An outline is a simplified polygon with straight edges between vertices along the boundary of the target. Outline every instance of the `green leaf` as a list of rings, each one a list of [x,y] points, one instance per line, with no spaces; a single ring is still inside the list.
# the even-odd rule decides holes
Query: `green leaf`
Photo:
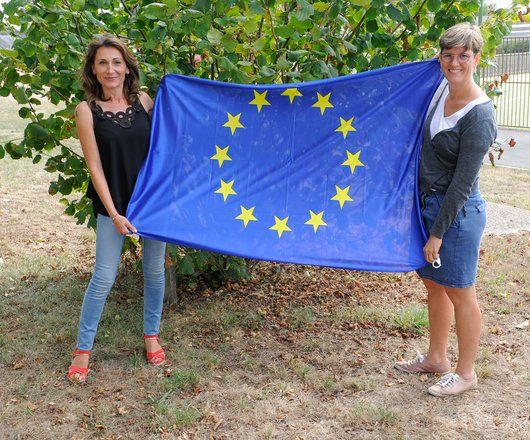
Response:
[[[83,9],[85,5],[85,0],[70,0],[70,2],[69,2],[72,9],[73,10],[78,11]]]
[[[18,112],[19,116],[23,119],[30,117],[31,113],[31,112],[30,108],[26,107],[21,107]]]
[[[314,3],[313,4],[314,9],[319,12],[323,12],[327,10],[329,6],[327,2],[323,2],[319,1]]]
[[[0,55],[10,58],[17,59],[18,57],[19,56],[17,51],[13,49],[3,48],[4,49],[0,49]]]
[[[193,6],[193,9],[200,11],[204,13],[208,12],[210,10],[211,6],[211,0],[197,0]]]
[[[441,0],[427,0],[427,8],[431,11],[437,12],[440,9],[441,5]]]
[[[71,194],[73,185],[73,179],[64,179],[59,186],[59,192],[64,195],[68,195]],[[71,215],[73,214],[68,214]]]
[[[154,20],[157,19],[162,19],[166,17],[166,13],[167,7],[164,3],[159,3],[155,2],[141,8],[142,13],[146,18]]]
[[[291,68],[291,64],[288,60],[287,62],[286,55],[284,54],[279,57],[276,65],[278,69],[282,70],[286,70]]]
[[[223,34],[218,30],[214,28],[213,28],[209,30],[207,34],[207,38],[210,43],[216,45],[220,45]]]
[[[48,130],[41,125],[37,123],[30,123],[26,128],[26,133],[30,138],[39,139],[44,139],[49,136],[48,135]]]
[[[314,10],[313,5],[311,5],[308,1],[304,0],[297,0],[298,10],[294,14],[298,20],[303,21],[307,20],[308,19],[314,14]]]
[[[5,156],[5,151],[2,145],[0,145],[0,160],[4,158]]]
[[[233,53],[238,43],[232,36],[228,35],[223,35],[221,39],[221,44],[224,49],[229,53]]]
[[[265,37],[261,37],[252,43],[252,46],[255,51],[262,51],[264,48],[267,41],[267,38]]]
[[[24,88],[22,87],[18,87],[14,89],[11,92],[12,95],[19,104],[24,104],[28,103],[28,97]]]
[[[335,20],[338,16],[341,11],[341,5],[339,1],[334,1],[331,7],[330,8],[328,15],[328,18],[331,20]]]
[[[358,6],[362,7],[366,9],[371,6],[372,2],[372,0],[349,0],[350,3],[356,6]]]
[[[402,11],[394,6],[393,4],[389,4],[387,7],[387,12],[390,18],[395,21],[401,21],[403,17]]]
[[[270,77],[276,75],[276,71],[273,69],[267,66],[263,66],[260,70],[261,75],[264,77]]]
[[[192,259],[189,255],[186,255],[181,261],[178,268],[180,273],[184,275],[192,275],[195,271]]]
[[[278,26],[276,29],[276,34],[280,37],[284,38],[288,38],[293,34],[294,30],[292,26],[286,25],[284,26]]]

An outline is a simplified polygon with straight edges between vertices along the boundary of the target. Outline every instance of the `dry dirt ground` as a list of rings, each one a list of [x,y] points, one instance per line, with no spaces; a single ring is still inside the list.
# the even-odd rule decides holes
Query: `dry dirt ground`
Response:
[[[3,160],[0,169],[0,439],[446,439],[527,439],[530,431],[529,312],[530,299],[529,232],[484,238],[481,254],[478,287],[484,318],[483,334],[477,367],[480,389],[446,400],[428,396],[425,389],[437,379],[428,375],[408,376],[392,370],[393,361],[427,348],[425,294],[415,274],[374,274],[309,267],[258,263],[248,283],[225,286],[215,291],[200,288],[184,293],[178,306],[164,309],[162,338],[171,362],[165,371],[146,366],[141,347],[141,278],[125,264],[106,307],[91,362],[92,369],[87,385],[74,387],[63,379],[74,344],[78,315],[93,260],[93,233],[63,214],[57,199],[47,195],[46,174],[30,164]],[[451,337],[450,359],[456,360],[455,337]]]

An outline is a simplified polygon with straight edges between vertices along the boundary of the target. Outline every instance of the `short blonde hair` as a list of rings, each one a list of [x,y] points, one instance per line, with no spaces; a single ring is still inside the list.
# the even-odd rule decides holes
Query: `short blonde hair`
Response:
[[[479,27],[466,22],[467,23],[460,23],[453,26],[446,30],[439,39],[439,44],[441,51],[457,47],[465,47],[466,50],[472,50],[476,54],[480,53],[484,43]]]

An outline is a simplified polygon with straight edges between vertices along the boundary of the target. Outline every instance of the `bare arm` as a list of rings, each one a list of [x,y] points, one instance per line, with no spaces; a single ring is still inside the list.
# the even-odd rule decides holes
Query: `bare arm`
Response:
[[[76,125],[82,149],[93,184],[98,195],[112,220],[117,231],[121,234],[126,234],[131,232],[136,232],[136,228],[123,216],[119,215],[112,200],[111,196],[105,176],[95,137],[93,126],[92,112],[86,102],[82,102],[77,106],[75,111]]]
[[[150,117],[151,117],[153,106],[153,101],[148,94],[144,92],[140,92],[139,96],[140,102],[141,100],[142,105]]]

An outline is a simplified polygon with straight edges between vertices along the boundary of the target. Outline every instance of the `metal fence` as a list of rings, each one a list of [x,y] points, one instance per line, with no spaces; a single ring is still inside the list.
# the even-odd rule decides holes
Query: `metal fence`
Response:
[[[506,73],[510,76],[507,81],[500,86],[504,93],[495,99],[497,124],[501,126],[524,128],[530,128],[530,37],[506,37],[499,48],[494,61],[498,67],[489,66],[481,71],[481,81],[485,87],[497,80],[500,85],[501,75]]]

